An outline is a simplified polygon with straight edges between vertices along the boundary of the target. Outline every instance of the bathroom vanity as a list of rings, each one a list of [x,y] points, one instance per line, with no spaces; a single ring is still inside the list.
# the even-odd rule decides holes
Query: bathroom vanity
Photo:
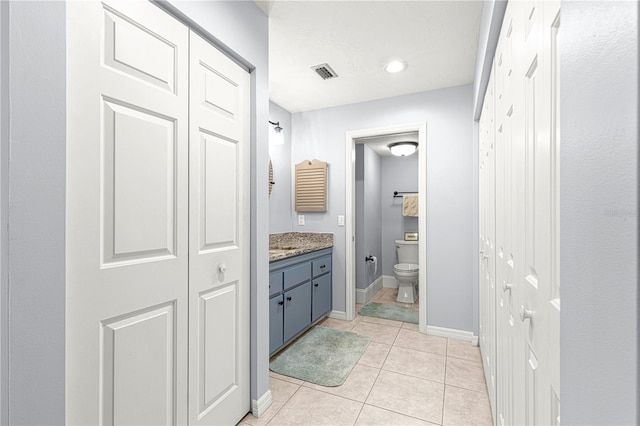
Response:
[[[309,328],[313,324],[332,310],[332,235],[328,234],[330,239],[313,245],[306,240],[299,244],[270,249],[270,273],[269,282],[270,308],[270,354],[272,354]],[[271,247],[278,247],[276,243]]]

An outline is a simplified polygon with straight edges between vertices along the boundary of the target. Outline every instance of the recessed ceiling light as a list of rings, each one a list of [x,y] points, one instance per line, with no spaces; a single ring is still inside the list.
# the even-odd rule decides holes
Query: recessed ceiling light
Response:
[[[391,73],[396,73],[404,70],[407,68],[407,64],[403,62],[399,61],[391,61],[386,65],[384,69],[388,72]]]

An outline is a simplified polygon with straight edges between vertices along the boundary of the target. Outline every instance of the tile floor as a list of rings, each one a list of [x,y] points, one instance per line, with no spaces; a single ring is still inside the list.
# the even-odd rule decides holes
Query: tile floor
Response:
[[[273,404],[259,419],[249,414],[238,424],[243,426],[282,425],[492,425],[492,420],[479,349],[467,342],[421,334],[414,324],[357,315],[353,321],[344,321],[328,318],[319,325],[360,333],[371,337],[369,345],[343,385],[338,387],[325,387],[269,372]],[[385,301],[392,299],[394,290],[384,288],[371,301]]]

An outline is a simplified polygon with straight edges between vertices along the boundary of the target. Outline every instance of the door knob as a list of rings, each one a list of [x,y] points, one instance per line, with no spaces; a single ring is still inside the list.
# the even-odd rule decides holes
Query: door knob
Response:
[[[228,266],[224,263],[222,263],[218,265],[218,270],[220,273],[224,273],[226,271],[227,267]]]
[[[514,286],[514,284],[506,282],[504,282],[503,285],[502,290],[503,288],[503,292],[511,291]]]
[[[520,313],[519,311],[521,321],[523,322],[527,319],[533,320],[534,311],[527,308],[523,305],[521,305],[520,308]]]

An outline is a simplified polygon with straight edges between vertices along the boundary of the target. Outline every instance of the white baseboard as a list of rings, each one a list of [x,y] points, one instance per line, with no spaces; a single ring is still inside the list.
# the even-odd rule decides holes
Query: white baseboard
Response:
[[[397,281],[394,276],[390,276],[384,275],[382,276],[383,280],[383,287],[386,288],[398,288],[398,284]]]
[[[339,311],[333,310],[329,313],[328,317],[340,320],[345,320],[347,319],[346,312],[344,311]]]
[[[364,304],[368,303],[371,298],[383,287],[383,276],[381,276],[372,283],[365,289],[356,289],[356,304]]]
[[[254,417],[259,417],[271,406],[273,401],[272,396],[271,390],[267,390],[257,401],[252,399],[251,404],[251,410]]]
[[[473,332],[447,328],[427,325],[427,334],[443,337],[466,341],[470,342],[476,346],[477,346],[478,336],[474,336]]]

